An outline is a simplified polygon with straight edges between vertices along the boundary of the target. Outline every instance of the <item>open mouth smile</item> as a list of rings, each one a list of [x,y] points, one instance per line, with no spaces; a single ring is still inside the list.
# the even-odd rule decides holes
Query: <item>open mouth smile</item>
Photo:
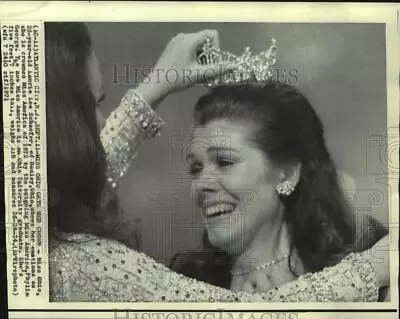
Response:
[[[203,208],[203,212],[205,216],[205,217],[210,218],[214,218],[214,217],[227,215],[231,213],[235,210],[236,206],[236,205],[229,203],[222,203],[218,204],[212,205]]]

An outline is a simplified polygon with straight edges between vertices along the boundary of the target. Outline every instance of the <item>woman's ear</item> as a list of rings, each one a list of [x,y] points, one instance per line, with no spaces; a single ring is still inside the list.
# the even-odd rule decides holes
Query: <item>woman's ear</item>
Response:
[[[297,185],[300,179],[301,171],[301,163],[297,163],[295,164],[290,164],[286,166],[282,169],[281,179],[281,183],[285,182],[290,184],[294,189]]]
[[[295,189],[300,179],[301,171],[301,163],[298,163],[294,164],[288,165],[283,168],[282,169],[280,173],[280,181],[278,185],[276,187],[278,194],[287,196],[291,194]]]

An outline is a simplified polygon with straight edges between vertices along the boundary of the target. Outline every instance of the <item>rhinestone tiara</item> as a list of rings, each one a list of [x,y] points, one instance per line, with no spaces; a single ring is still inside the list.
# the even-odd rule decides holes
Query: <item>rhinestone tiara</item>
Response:
[[[273,68],[272,68],[276,61],[276,55],[277,47],[276,40],[272,38],[270,47],[266,50],[255,55],[252,55],[250,47],[245,47],[243,54],[239,56],[229,52],[222,51],[214,47],[211,39],[208,38],[201,48],[198,51],[197,57],[200,64],[209,64],[227,62],[239,65],[238,68],[223,75],[223,76],[207,82],[206,85],[210,87],[224,84],[258,82],[264,82],[272,79],[273,75]]]

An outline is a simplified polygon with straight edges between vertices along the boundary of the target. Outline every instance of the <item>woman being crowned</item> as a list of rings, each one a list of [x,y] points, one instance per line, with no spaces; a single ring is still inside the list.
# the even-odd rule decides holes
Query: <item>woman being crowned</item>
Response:
[[[306,98],[292,86],[272,79],[274,74],[272,66],[275,62],[276,44],[274,40],[269,49],[257,55],[251,55],[248,47],[242,56],[237,57],[214,49],[208,42],[200,61],[210,63],[222,58],[239,64],[240,68],[208,84],[214,87],[197,101],[194,113],[195,124],[188,159],[196,203],[201,213],[206,230],[203,251],[175,255],[170,267],[180,273],[221,287],[253,293],[265,291],[289,282],[306,273],[314,273],[336,264],[348,253],[368,249],[388,232],[376,221],[369,217],[363,229],[353,223],[351,208],[344,196],[343,189],[355,189],[354,185],[350,187],[351,180],[342,172],[338,172],[325,145],[323,126],[317,114]]]
[[[48,189],[58,192],[59,204],[49,207],[50,239],[50,301],[175,301],[207,302],[218,301],[278,301],[282,302],[337,301],[377,301],[379,288],[388,285],[387,254],[365,247],[361,253],[354,253],[350,224],[337,180],[337,175],[323,141],[322,126],[308,102],[292,87],[272,82],[250,84],[247,75],[258,77],[257,70],[269,71],[274,59],[274,47],[254,59],[247,53],[241,57],[220,54],[217,31],[205,30],[191,34],[178,34],[166,47],[155,68],[191,69],[190,82],[186,77],[174,83],[151,80],[127,91],[120,104],[106,121],[96,119],[97,107],[103,99],[101,75],[86,25],[78,23],[46,23],[46,52],[48,164]],[[225,289],[178,274],[128,246],[120,220],[116,189],[142,142],[160,134],[163,122],[155,111],[161,100],[170,93],[187,87],[196,81],[220,84],[199,100],[196,107],[193,143],[210,131],[223,127],[239,152],[205,144],[188,155],[198,202],[202,209],[210,242],[235,260],[230,269],[237,278]],[[286,263],[285,280],[266,281],[255,290],[245,288],[255,280],[247,275],[268,269],[270,264],[282,263]],[[236,227],[219,233],[216,226],[226,221],[245,220]],[[246,196],[240,189],[250,190],[259,196],[252,208],[246,205]],[[213,49],[199,53],[197,48],[212,39]],[[242,255],[249,255],[254,263],[243,260]],[[229,80],[227,85],[221,82],[221,77]],[[377,246],[388,243],[385,237]]]

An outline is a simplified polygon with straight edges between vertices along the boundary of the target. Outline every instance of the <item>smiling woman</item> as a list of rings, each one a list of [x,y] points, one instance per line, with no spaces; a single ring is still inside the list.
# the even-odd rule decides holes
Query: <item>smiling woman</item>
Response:
[[[191,170],[197,201],[202,210],[205,224],[207,228],[209,240],[215,245],[234,255],[241,255],[246,247],[252,239],[254,233],[263,234],[269,238],[258,238],[265,244],[263,249],[267,249],[266,245],[275,247],[272,240],[278,227],[274,224],[282,219],[283,209],[279,205],[279,201],[275,189],[279,176],[278,172],[260,149],[253,146],[248,139],[251,135],[253,130],[251,126],[244,123],[220,119],[211,122],[205,127],[197,127],[193,134],[193,148]],[[258,232],[258,227],[266,227],[263,231]],[[210,143],[205,143],[208,137]]]
[[[307,272],[315,272],[337,263],[350,251],[367,249],[388,232],[382,226],[379,231],[372,233],[366,229],[362,241],[354,238],[355,226],[352,219],[351,208],[346,201],[342,190],[343,174],[338,174],[325,144],[323,126],[316,113],[305,97],[292,86],[272,82],[264,85],[258,84],[228,85],[214,89],[199,99],[195,108],[195,127],[192,138],[192,149],[188,157],[197,203],[202,212],[209,247],[217,248],[218,258],[207,257],[207,254],[193,254],[201,257],[203,266],[189,272],[186,263],[196,264],[195,259],[187,255],[182,262],[177,255],[171,267],[188,275],[217,284],[213,275],[212,264],[217,272],[226,274],[219,278],[219,285],[236,290],[263,291],[284,284]]]

